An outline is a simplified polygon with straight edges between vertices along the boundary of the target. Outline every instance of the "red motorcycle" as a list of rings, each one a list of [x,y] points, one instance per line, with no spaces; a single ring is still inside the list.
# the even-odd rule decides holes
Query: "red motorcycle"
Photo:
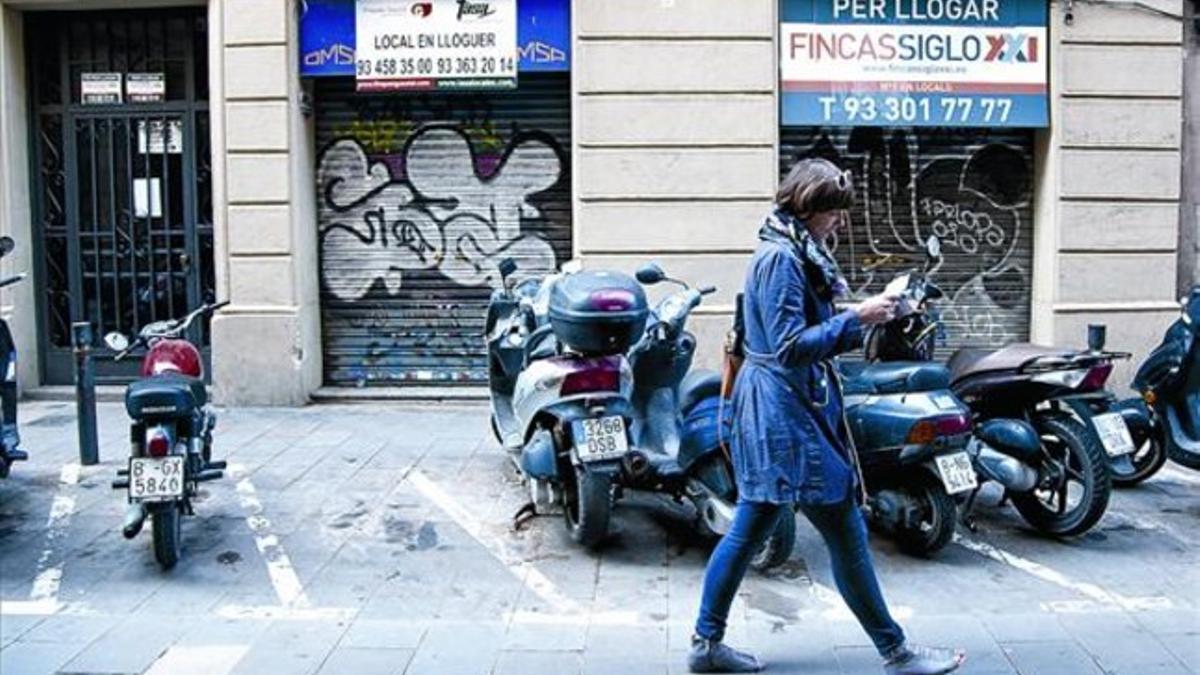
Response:
[[[226,462],[211,460],[212,432],[216,422],[215,413],[208,404],[201,353],[184,336],[196,318],[209,316],[229,302],[204,305],[180,319],[154,322],[143,327],[132,342],[124,335],[116,332],[105,335],[105,343],[118,354],[113,359],[120,360],[137,348],[146,348],[141,367],[141,377],[126,388],[125,406],[131,419],[131,455],[127,469],[121,469],[111,487],[127,491],[129,504],[122,529],[125,538],[132,539],[140,532],[147,516],[152,518],[153,549],[156,560],[163,569],[170,569],[178,562],[181,550],[181,515],[194,515],[191,501],[201,483],[222,478]]]

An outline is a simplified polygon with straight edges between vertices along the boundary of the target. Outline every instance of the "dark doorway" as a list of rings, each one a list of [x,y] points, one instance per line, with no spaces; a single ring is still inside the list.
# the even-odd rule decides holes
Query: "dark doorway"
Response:
[[[112,330],[132,334],[148,323],[182,316],[204,301],[213,299],[214,285],[206,20],[202,7],[170,10],[34,13],[27,15],[26,32],[31,91],[34,231],[43,380],[47,385],[72,383],[71,322],[91,321],[96,338],[97,380],[111,383],[129,380],[137,373],[138,357],[114,363],[101,337]],[[209,357],[206,325],[195,327],[191,336]]]

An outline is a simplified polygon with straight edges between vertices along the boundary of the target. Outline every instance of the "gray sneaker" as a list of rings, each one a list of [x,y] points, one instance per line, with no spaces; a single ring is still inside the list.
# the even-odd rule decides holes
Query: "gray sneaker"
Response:
[[[753,655],[736,650],[719,641],[705,639],[698,636],[692,636],[692,647],[688,657],[688,668],[691,673],[751,673],[763,670],[763,664]]]
[[[902,646],[885,659],[884,670],[887,675],[943,675],[957,669],[965,660],[965,651],[957,649],[930,648],[915,646]]]

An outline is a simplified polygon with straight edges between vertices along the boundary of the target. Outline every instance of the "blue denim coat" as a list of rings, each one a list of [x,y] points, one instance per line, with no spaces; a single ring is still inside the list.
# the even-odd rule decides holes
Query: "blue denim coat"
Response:
[[[851,464],[841,417],[842,403],[836,382],[831,379],[821,362],[862,345],[863,329],[855,311],[836,312],[832,299],[822,299],[808,277],[798,249],[788,237],[766,227],[760,234],[761,242],[748,268],[745,284],[744,308],[746,360],[737,378],[733,398],[732,457],[741,500],[755,502],[821,504],[837,503],[847,498],[855,483],[855,472]]]

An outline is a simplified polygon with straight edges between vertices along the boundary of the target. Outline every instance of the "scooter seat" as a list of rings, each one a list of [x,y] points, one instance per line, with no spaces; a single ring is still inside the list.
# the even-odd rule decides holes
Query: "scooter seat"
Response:
[[[886,362],[869,364],[859,363],[840,363],[839,368],[843,377],[843,392],[848,395],[915,393],[949,388],[950,372],[944,365],[921,362]]]
[[[206,390],[203,380],[174,373],[166,373],[133,382],[127,387],[125,401],[128,414],[135,419],[151,416],[163,416],[180,417],[190,415],[195,409],[204,405],[207,401]]]
[[[1018,343],[998,349],[961,349],[954,353],[947,364],[951,374],[952,380],[956,382],[966,377],[986,372],[1013,370],[1019,369],[1035,359],[1049,356],[1068,357],[1076,353],[1074,350],[1024,343]]]
[[[678,394],[679,398],[679,408],[681,413],[686,416],[691,409],[702,400],[720,395],[721,387],[721,377],[719,373],[709,370],[695,370],[685,376],[679,386]]]

